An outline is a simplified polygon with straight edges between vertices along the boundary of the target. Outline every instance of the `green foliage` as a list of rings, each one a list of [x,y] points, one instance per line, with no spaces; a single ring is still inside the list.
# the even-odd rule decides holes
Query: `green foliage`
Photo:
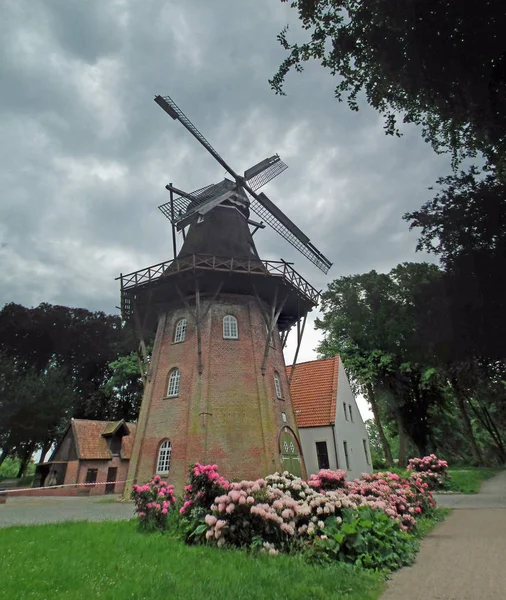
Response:
[[[390,0],[371,2],[363,0],[294,0],[290,5],[298,11],[303,29],[308,33],[303,44],[289,43],[286,28],[277,38],[289,54],[270,83],[275,92],[283,94],[285,77],[292,68],[301,73],[306,62],[316,60],[334,76],[339,77],[334,96],[340,101],[346,100],[351,110],[358,110],[361,97],[384,116],[386,134],[400,135],[398,120],[419,125],[424,139],[430,143],[436,152],[452,151],[454,165],[463,158],[481,152],[493,163],[503,166],[506,147],[506,108],[505,104],[506,58],[502,38],[506,23],[503,3],[499,0],[488,1],[477,10],[473,3],[430,0],[396,1],[394,9]]]
[[[482,482],[492,477],[501,471],[500,469],[490,468],[473,468],[469,467],[464,469],[449,469],[450,476],[449,491],[470,494],[478,493],[480,489]]]
[[[4,461],[0,467],[0,479],[14,478],[16,477],[20,467],[20,459],[12,457],[7,457]],[[35,465],[31,460],[27,466],[27,477],[33,477],[35,470]]]
[[[473,167],[467,171],[439,179],[437,183],[441,186],[434,198],[416,211],[404,214],[404,219],[410,222],[410,229],[417,228],[420,233],[417,248],[438,255],[446,270],[441,282],[427,288],[430,312],[422,326],[430,320],[437,320],[428,329],[429,337],[433,339],[434,347],[444,360],[471,360],[478,356],[503,360],[506,355],[506,326],[503,314],[506,298],[506,286],[497,286],[497,282],[506,270],[506,184],[490,173],[483,174]]]
[[[14,454],[22,458],[24,464],[37,447],[47,450],[59,435],[70,417],[104,419],[132,418],[136,416],[139,400],[124,394],[125,400],[117,401],[106,388],[106,383],[115,374],[110,365],[123,353],[131,349],[133,340],[130,334],[122,328],[120,318],[102,313],[44,303],[35,308],[27,308],[10,302],[0,310],[0,414],[0,447],[6,455]]]
[[[127,598],[154,600],[165,597],[193,600],[236,600],[240,598],[253,598],[295,600],[328,600],[377,600],[384,586],[382,577],[378,574],[339,563],[328,566],[309,565],[298,557],[256,555],[202,546],[189,546],[167,535],[140,535],[133,522],[70,523],[0,529],[0,561],[2,565],[2,594],[10,600],[47,600],[80,600],[88,596],[98,600],[123,600]]]
[[[335,518],[330,518],[325,521],[325,535],[315,537],[314,550],[310,551],[310,556],[314,559],[322,561],[345,561],[369,569],[384,570],[395,570],[404,565],[411,564],[418,549],[418,543],[414,537],[400,528],[399,523],[391,519],[382,511],[372,509],[368,507],[360,507],[355,511],[347,508],[343,512],[343,522],[339,525]]]
[[[418,454],[426,454],[429,437],[428,411],[431,406],[441,401],[441,391],[437,374],[430,361],[431,356],[417,327],[417,316],[424,306],[420,299],[420,292],[427,283],[437,281],[442,275],[437,266],[424,263],[405,263],[399,265],[388,274],[379,274],[375,271],[359,275],[342,277],[331,282],[322,297],[323,319],[316,319],[316,327],[324,331],[325,338],[318,348],[320,354],[327,357],[339,354],[348,373],[358,390],[367,392],[371,387],[391,420],[401,421],[404,428],[416,445]]]

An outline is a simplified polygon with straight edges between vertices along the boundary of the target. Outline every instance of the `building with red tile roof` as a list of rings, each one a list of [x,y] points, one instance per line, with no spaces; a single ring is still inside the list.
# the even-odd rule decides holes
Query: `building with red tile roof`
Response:
[[[340,357],[337,354],[334,358],[299,363],[295,365],[290,385],[290,389],[304,458],[308,474],[317,472],[322,468],[341,469],[347,471],[349,480],[357,477],[364,472],[372,473],[368,436]],[[286,373],[289,377],[293,366],[289,366]]]
[[[35,486],[43,488],[64,484],[64,487],[56,490],[59,495],[97,495],[107,493],[123,493],[137,425],[120,420],[116,422],[79,419],[71,419],[65,433],[53,452],[49,461],[37,466],[35,477]],[[85,483],[90,485],[75,485]]]

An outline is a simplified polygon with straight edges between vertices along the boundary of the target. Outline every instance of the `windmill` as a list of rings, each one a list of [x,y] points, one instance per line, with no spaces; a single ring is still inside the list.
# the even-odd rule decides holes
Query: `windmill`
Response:
[[[290,330],[296,326],[297,338],[296,361],[308,312],[318,304],[320,294],[285,261],[266,261],[259,258],[252,235],[267,224],[326,274],[331,264],[302,231],[259,189],[288,168],[277,154],[263,160],[240,175],[230,167],[169,96],[156,96],[155,101],[168,115],[182,124],[232,177],[189,193],[167,184],[171,200],[158,207],[172,223],[174,259],[120,277],[122,317],[134,325],[140,338],[140,363],[145,385],[128,478],[139,483],[148,480],[156,473],[168,478],[177,488],[182,489],[188,464],[196,461],[217,463],[225,477],[256,478],[281,469],[304,475],[305,470],[283,357],[283,348]],[[148,362],[143,340],[146,332],[155,331],[153,354]],[[176,231],[182,231],[184,241],[178,254],[175,241]],[[250,210],[257,214],[261,221],[250,220]]]
[[[249,207],[262,219],[326,274],[332,263],[311,244],[310,240],[263,192],[257,195],[257,190],[285,170],[287,166],[277,154],[264,160],[245,171],[243,176],[238,175],[224,160],[169,96],[156,96],[155,101],[169,116],[180,122],[234,179],[235,184],[227,179],[218,184],[210,185],[188,194],[169,185],[166,188],[180,195],[173,203],[162,204],[159,208],[176,226],[177,230],[181,230],[197,215],[201,217],[216,206],[234,196],[245,198],[245,190],[250,196]]]

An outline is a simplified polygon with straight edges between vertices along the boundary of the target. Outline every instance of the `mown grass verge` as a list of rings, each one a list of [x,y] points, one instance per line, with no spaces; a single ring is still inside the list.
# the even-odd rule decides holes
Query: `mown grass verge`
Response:
[[[382,575],[339,563],[328,567],[308,565],[298,556],[251,556],[244,552],[200,546],[189,547],[168,535],[138,533],[135,521],[95,523],[77,522],[26,527],[12,527],[0,530],[1,596],[13,600],[27,599],[36,600],[79,600],[86,598],[105,600],[147,600],[163,598],[191,600],[195,599],[246,600],[257,598],[283,600],[345,600],[377,600],[384,587]]]
[[[465,467],[467,468],[449,469],[450,479],[449,487],[446,491],[456,492],[469,494],[478,493],[483,482],[484,481],[492,477],[501,471],[501,469],[480,467]]]

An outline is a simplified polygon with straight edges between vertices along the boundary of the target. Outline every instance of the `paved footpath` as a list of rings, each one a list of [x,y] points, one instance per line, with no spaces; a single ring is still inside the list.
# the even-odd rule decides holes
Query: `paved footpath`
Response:
[[[394,574],[381,600],[506,600],[506,470],[483,484],[479,495],[437,495],[438,505],[456,509],[421,543],[421,549],[413,566],[404,568]]]
[[[6,527],[14,525],[28,525],[59,522],[73,520],[103,521],[108,520],[126,520],[132,518],[134,509],[132,503],[122,502],[117,501],[118,496],[75,497],[41,497],[10,497],[5,504],[0,504],[0,527]]]

